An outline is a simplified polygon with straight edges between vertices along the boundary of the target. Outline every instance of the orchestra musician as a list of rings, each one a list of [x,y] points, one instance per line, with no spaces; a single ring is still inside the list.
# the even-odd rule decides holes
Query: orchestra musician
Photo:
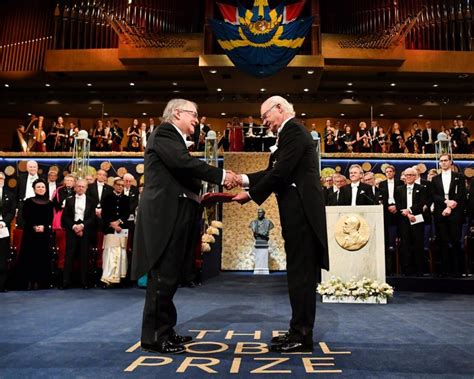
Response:
[[[369,131],[367,130],[367,126],[365,122],[360,122],[359,125],[359,129],[356,134],[357,151],[360,152],[371,152],[372,144],[372,138]]]
[[[391,137],[390,135],[391,147],[391,152],[394,153],[404,153],[405,151],[405,143],[404,136],[401,130],[400,131],[400,126],[398,122],[394,122],[392,126]]]
[[[118,118],[113,120],[113,125],[111,131],[111,138],[109,143],[111,146],[111,151],[122,151],[122,149],[121,144],[124,136],[123,129],[119,126],[119,122]]]

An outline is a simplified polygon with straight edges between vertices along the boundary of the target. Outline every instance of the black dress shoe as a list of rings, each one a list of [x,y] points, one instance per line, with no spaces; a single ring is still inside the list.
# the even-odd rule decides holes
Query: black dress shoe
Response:
[[[306,344],[299,342],[292,342],[288,341],[283,343],[270,345],[270,351],[275,352],[286,353],[307,352],[312,352],[313,350],[313,344]]]
[[[141,346],[142,350],[150,352],[153,352],[163,354],[179,354],[185,352],[186,348],[182,345],[173,343],[169,341],[164,341],[164,342],[157,344],[148,344],[142,343]]]
[[[176,334],[171,335],[168,337],[169,341],[175,344],[184,344],[192,341],[192,337],[190,336],[182,336],[175,333]]]
[[[272,338],[271,341],[272,344],[280,344],[288,341],[288,339],[290,334],[289,332],[285,332],[285,333]]]

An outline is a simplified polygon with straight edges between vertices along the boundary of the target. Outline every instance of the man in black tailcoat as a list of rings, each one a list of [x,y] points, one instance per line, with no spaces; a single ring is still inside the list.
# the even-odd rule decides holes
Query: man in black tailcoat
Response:
[[[424,271],[424,259],[423,238],[424,228],[423,209],[427,202],[426,188],[416,183],[417,171],[413,168],[407,168],[405,171],[406,184],[399,186],[395,189],[395,205],[399,219],[399,229],[401,241],[401,259],[402,273],[406,275],[414,275],[421,276]]]
[[[463,253],[461,246],[462,225],[464,221],[464,213],[466,201],[466,192],[465,179],[463,175],[452,171],[452,158],[449,154],[444,154],[439,157],[439,164],[441,168],[441,173],[432,179],[432,191],[434,203],[434,215],[437,244],[441,253],[442,263],[442,274],[446,274],[458,276],[463,272]]]
[[[145,174],[146,180],[143,192],[140,197],[134,237],[132,263],[132,279],[137,279],[148,272],[148,283],[143,317],[141,343],[143,349],[150,351],[168,354],[184,353],[185,348],[182,344],[190,341],[191,337],[178,335],[174,330],[177,320],[177,314],[173,299],[179,283],[183,268],[187,266],[187,261],[193,258],[193,238],[199,210],[201,179],[216,184],[225,184],[229,189],[236,184],[236,176],[232,172],[213,167],[190,155],[186,147],[186,137],[191,136],[198,125],[197,104],[183,99],[172,99],[167,105],[163,114],[164,123],[151,134],[145,153]]]
[[[386,271],[387,275],[391,275],[394,271],[394,253],[396,245],[396,240],[398,233],[398,220],[397,211],[395,205],[395,189],[404,183],[399,179],[395,178],[396,171],[394,165],[387,165],[385,169],[385,173],[387,180],[382,181],[379,186],[382,196],[384,211],[384,222],[385,244]]]
[[[376,204],[375,197],[371,186],[367,184],[360,182],[363,177],[363,170],[361,166],[356,164],[352,164],[349,169],[349,176],[351,183],[341,188],[340,192],[338,205],[350,206],[361,205],[372,205]]]
[[[324,194],[319,180],[320,176],[317,164],[315,147],[310,133],[294,117],[293,105],[280,96],[272,96],[261,105],[262,120],[274,133],[278,132],[277,149],[271,154],[268,167],[263,171],[241,176],[243,186],[249,186],[249,192],[241,192],[233,198],[243,204],[251,200],[260,205],[274,192],[277,196],[283,237],[285,241],[285,250],[287,257],[287,268],[288,286],[292,315],[288,332],[272,339],[271,350],[278,352],[305,352],[313,350],[313,332],[316,310],[316,287],[321,269],[329,269],[328,249]]]
[[[74,184],[75,195],[66,199],[61,221],[66,231],[66,253],[64,271],[63,289],[68,288],[71,284],[71,280],[74,257],[76,251],[79,251],[80,258],[81,280],[84,290],[88,287],[87,277],[89,245],[91,233],[95,231],[95,209],[96,205],[94,200],[86,195],[87,183],[85,179],[80,179]]]
[[[10,246],[10,236],[9,231],[11,223],[15,215],[15,210],[16,204],[15,197],[12,193],[5,189],[4,182],[5,184],[5,176],[3,172],[0,172],[0,231],[2,234],[0,237],[0,292],[6,292],[7,268],[7,262]]]

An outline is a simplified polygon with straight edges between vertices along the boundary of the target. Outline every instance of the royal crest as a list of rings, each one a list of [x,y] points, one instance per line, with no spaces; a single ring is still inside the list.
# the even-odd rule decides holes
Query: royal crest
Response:
[[[219,44],[224,50],[235,66],[253,76],[259,77],[272,75],[285,66],[292,60],[302,45],[311,25],[313,17],[299,18],[304,6],[305,0],[300,0],[287,5],[287,1],[283,1],[272,9],[269,5],[267,0],[255,0],[251,10],[244,7],[239,3],[235,6],[217,3],[225,21],[210,20],[212,28]]]

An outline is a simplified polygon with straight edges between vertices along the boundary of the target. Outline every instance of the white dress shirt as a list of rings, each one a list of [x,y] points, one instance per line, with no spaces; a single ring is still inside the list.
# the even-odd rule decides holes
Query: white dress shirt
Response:
[[[83,195],[75,195],[75,215],[74,220],[76,221],[80,220],[84,221],[84,217],[86,202],[86,197],[83,193]]]
[[[443,186],[444,194],[445,199],[448,200],[449,198],[449,192],[451,181],[451,176],[452,178],[451,171],[452,170],[448,170],[444,171],[444,169],[441,174],[442,176],[442,182]]]
[[[56,182],[48,182],[49,196],[50,200],[52,201],[57,187],[56,184]]]
[[[38,175],[28,175],[25,194],[24,200],[35,196],[34,190],[32,186],[33,182],[38,179]]]
[[[388,197],[388,204],[395,204],[394,194],[395,180],[393,179],[387,179]]]
[[[412,184],[413,185],[408,185],[406,186],[407,190],[407,209],[411,210],[411,208],[413,204],[413,189],[414,185]]]
[[[101,201],[102,193],[103,193],[104,183],[98,182],[97,181],[98,196],[99,202]]]
[[[351,197],[351,206],[356,206],[357,191],[358,191],[359,182],[355,182],[357,183],[351,183],[352,196]]]

